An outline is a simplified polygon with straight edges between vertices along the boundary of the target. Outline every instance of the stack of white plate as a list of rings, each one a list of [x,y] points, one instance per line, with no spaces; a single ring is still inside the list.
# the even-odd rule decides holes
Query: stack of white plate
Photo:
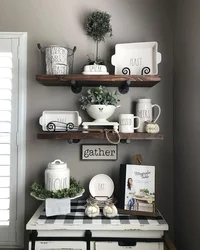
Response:
[[[102,174],[98,174],[92,178],[89,184],[90,197],[87,200],[87,204],[93,204],[93,203],[97,204],[100,208],[105,206],[107,204],[116,203],[116,199],[113,196],[114,188],[114,184],[112,180],[108,175]]]

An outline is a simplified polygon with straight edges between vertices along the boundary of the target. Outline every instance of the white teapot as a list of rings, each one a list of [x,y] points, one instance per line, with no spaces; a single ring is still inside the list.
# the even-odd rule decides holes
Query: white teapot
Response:
[[[54,162],[50,162],[48,165],[47,169],[45,171],[45,189],[51,191],[55,191],[67,188],[69,188],[70,184],[70,171],[68,167],[67,169],[67,163],[65,163],[58,159],[57,158]]]

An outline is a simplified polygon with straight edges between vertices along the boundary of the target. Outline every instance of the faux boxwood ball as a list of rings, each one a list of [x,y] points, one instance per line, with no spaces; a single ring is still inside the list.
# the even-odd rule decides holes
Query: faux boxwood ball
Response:
[[[111,16],[108,13],[100,11],[95,11],[89,15],[86,20],[86,29],[87,35],[91,36],[94,40],[95,41],[102,42],[100,41],[105,41],[105,35],[108,34],[111,36],[112,36],[112,27],[110,23]]]

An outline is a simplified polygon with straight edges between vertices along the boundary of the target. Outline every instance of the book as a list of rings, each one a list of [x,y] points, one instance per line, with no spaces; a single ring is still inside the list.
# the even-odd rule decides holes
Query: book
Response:
[[[136,212],[142,212],[149,214],[155,213],[155,205],[156,201],[155,190],[155,166],[126,164],[120,166],[120,208],[124,210]]]

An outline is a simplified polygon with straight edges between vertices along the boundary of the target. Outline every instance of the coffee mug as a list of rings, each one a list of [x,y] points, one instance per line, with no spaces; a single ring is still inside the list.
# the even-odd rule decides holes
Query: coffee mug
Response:
[[[144,98],[142,99],[138,99],[136,107],[136,115],[139,116],[140,120],[140,125],[137,130],[137,132],[146,132],[145,129],[146,122],[152,122],[156,123],[161,113],[161,109],[159,105],[157,104],[153,104],[152,106],[151,99],[148,99]],[[156,118],[154,120],[152,114],[152,109],[155,107],[159,108],[158,109],[158,114]]]
[[[119,117],[119,132],[124,133],[134,133],[134,129],[138,129],[140,125],[140,118],[137,116],[132,115],[134,114],[120,114]],[[138,121],[138,126],[134,127],[134,119],[137,119]]]

